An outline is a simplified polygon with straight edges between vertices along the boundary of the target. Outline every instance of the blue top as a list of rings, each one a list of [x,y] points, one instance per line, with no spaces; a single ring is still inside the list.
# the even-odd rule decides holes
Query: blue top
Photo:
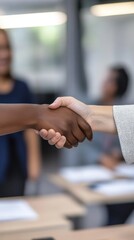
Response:
[[[18,166],[15,165],[18,164],[20,172],[21,176],[22,175],[25,179],[27,175],[27,155],[26,146],[24,138],[24,134],[22,131],[13,134],[3,135],[5,136],[0,136],[0,182],[5,181],[8,176],[9,172],[9,168],[13,169]],[[4,104],[5,103],[11,104],[14,103],[34,103],[34,98],[27,85],[24,81],[17,80],[15,78],[13,90],[6,94],[1,94],[0,92],[0,103]]]

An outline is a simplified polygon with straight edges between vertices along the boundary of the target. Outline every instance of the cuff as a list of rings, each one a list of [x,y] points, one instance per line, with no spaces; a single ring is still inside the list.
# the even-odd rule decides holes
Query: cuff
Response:
[[[123,106],[113,106],[113,113],[119,139],[122,151],[122,153],[126,162],[129,164],[134,163],[134,105],[127,105]]]

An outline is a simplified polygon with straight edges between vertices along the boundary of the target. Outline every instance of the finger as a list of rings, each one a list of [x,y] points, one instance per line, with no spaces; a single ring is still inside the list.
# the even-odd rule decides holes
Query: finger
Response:
[[[62,106],[62,107],[66,107],[77,113],[79,115],[84,119],[86,120],[87,119],[89,114],[89,110],[88,105],[87,105],[84,103],[72,97],[58,97],[53,103],[49,105],[49,108],[54,109],[56,109]]]
[[[34,132],[38,135],[39,135],[39,131],[38,130],[34,130]]]
[[[47,131],[46,129],[43,129],[39,131],[40,136],[45,140],[48,140],[54,137],[55,137],[56,133],[53,129],[51,129]]]
[[[71,149],[73,147],[70,142],[66,139],[66,141],[64,145],[65,148]]]
[[[70,104],[71,106],[73,99],[73,97],[58,97],[53,103],[49,105],[49,108],[54,109],[56,109],[62,106],[65,107],[69,107]]]
[[[73,134],[73,132],[67,134],[67,139],[70,144],[70,145],[75,146],[77,143],[78,145],[78,140]]]
[[[59,140],[61,140],[62,137],[60,133],[56,132],[56,135],[47,142],[51,145],[55,145]]]
[[[79,126],[80,127],[84,134],[87,138],[87,139],[91,141],[93,137],[93,135],[92,130],[90,126],[84,119],[80,118],[78,118],[78,122]]]
[[[48,132],[46,139],[47,140],[49,141],[50,140],[56,136],[56,132],[52,129],[49,129]]]
[[[45,129],[43,129],[39,131],[39,135],[45,140],[47,140],[48,131]]]
[[[57,146],[55,147],[59,149],[63,148],[66,142],[66,137],[62,136],[60,140],[57,142],[55,146]]]
[[[62,106],[62,100],[59,96],[53,103],[49,105],[49,108],[54,109],[56,109]]]
[[[77,127],[76,125],[73,131],[73,134],[78,141],[79,142],[83,142],[85,139],[85,135],[79,126]]]

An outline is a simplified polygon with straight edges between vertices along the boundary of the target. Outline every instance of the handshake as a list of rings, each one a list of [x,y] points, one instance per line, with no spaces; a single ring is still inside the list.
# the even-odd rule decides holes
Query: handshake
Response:
[[[38,134],[43,138],[48,141],[50,145],[54,145],[58,148],[62,148],[64,146],[67,148],[75,147],[86,138],[89,140],[92,140],[94,131],[106,132],[111,133],[116,133],[116,129],[114,120],[113,115],[113,111],[112,106],[95,106],[87,105],[83,103],[72,97],[59,97],[49,106],[45,104],[41,105],[27,104],[0,104],[0,135],[7,134],[23,130],[30,128],[35,129]]]
[[[77,100],[72,97],[60,97],[62,98],[57,98],[54,102],[54,103],[49,106],[47,105],[40,105],[40,110],[38,124],[36,128],[41,130],[38,132],[41,137],[49,142],[50,145],[54,145],[58,148],[62,148],[63,146],[67,148],[77,147],[79,142],[83,142],[85,138],[86,138],[91,141],[93,136],[92,131],[90,124],[86,121],[88,114],[88,112],[86,112],[86,105]],[[41,117],[45,114],[45,118]],[[44,127],[45,125],[45,129],[43,129]]]
[[[46,107],[45,116],[46,114],[45,123],[44,119],[40,119],[39,124],[41,130],[37,132],[42,138],[48,141],[50,145],[54,145],[58,148],[67,147],[65,148],[70,148],[78,146],[78,143],[84,141],[85,137],[86,138],[91,141],[93,137],[93,131],[97,131],[111,133],[116,133],[116,129],[114,121],[113,116],[112,106],[95,106],[87,105],[83,103],[72,97],[59,97],[50,105]],[[43,106],[47,106],[42,104],[42,110],[44,112]],[[43,116],[41,112],[40,116]],[[44,126],[46,126],[44,130]]]

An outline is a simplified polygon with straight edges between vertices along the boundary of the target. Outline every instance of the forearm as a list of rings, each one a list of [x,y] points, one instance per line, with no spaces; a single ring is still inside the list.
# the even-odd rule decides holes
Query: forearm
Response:
[[[41,168],[41,154],[40,147],[39,138],[32,129],[29,129],[25,131],[24,134],[25,139],[27,148],[27,154],[28,164],[27,162],[28,170],[28,177],[33,180],[35,180],[39,177]]]
[[[29,104],[0,104],[0,135],[11,133],[23,130],[29,128],[33,128],[36,126],[38,114],[39,105]]]
[[[94,131],[99,132],[116,133],[116,128],[114,119],[113,114],[113,107],[111,106],[100,106],[90,105],[88,106],[89,110],[89,114],[87,118],[88,123],[90,124],[93,130]]]

